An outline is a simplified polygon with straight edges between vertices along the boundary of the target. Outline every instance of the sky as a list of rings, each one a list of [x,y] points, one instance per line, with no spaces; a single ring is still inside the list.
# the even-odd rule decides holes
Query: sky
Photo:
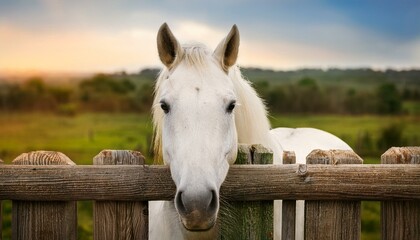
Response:
[[[420,0],[360,0],[344,1],[300,0],[262,0],[258,1],[242,0],[208,0],[204,1],[190,0],[59,0],[0,0],[0,72],[28,72],[32,71],[51,72],[107,72],[120,71],[135,72],[147,67],[162,67],[157,54],[156,35],[161,24],[167,22],[180,42],[201,42],[214,49],[229,31],[233,24],[237,24],[241,38],[238,65],[246,67],[271,68],[277,70],[289,70],[303,68],[346,68],[369,67],[377,69],[393,68],[398,69],[420,68]]]

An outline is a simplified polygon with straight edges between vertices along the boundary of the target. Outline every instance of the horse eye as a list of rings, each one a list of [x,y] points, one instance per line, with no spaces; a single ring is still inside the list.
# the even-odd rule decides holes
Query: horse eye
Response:
[[[236,105],[236,102],[234,101],[232,101],[228,106],[226,110],[228,113],[232,113],[232,112]]]
[[[170,109],[169,105],[165,102],[164,101],[160,102],[161,106],[160,104],[162,110],[163,110],[165,114],[169,113]]]

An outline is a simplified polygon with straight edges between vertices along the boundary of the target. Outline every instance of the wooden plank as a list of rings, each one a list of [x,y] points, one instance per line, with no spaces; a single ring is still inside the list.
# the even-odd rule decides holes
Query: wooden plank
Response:
[[[238,144],[238,149],[237,158],[235,162],[236,165],[241,165],[248,164],[248,165],[252,164],[252,158],[251,145],[241,144],[239,146]]]
[[[12,202],[12,239],[19,240],[43,240],[57,240],[68,239],[75,240],[77,237],[77,209],[75,201],[50,201],[46,202],[36,201],[15,201]],[[22,154],[13,161],[13,165],[75,165],[69,158],[60,152],[42,151],[36,151]],[[48,177],[44,177],[44,181],[48,184]],[[29,187],[22,182],[23,187]]]
[[[360,239],[361,227],[361,201],[305,201],[305,240],[318,239]],[[352,151],[326,150],[313,150],[307,157],[307,164],[329,164],[336,165],[345,163],[346,164],[360,164],[364,161],[356,154]],[[336,184],[340,184],[338,181]],[[328,188],[326,185],[324,188]]]
[[[258,201],[244,202],[246,201],[229,202],[221,207],[219,220],[220,232],[219,239],[242,239],[247,240],[273,239],[273,201],[265,201]],[[272,164],[273,160],[273,155],[272,151],[260,145],[239,145],[237,164]],[[225,199],[223,193],[221,195],[221,199]]]
[[[383,201],[381,204],[381,225],[382,239],[420,239],[420,201]],[[406,167],[409,168],[412,166],[420,165],[420,147],[404,147],[400,148],[392,147],[381,156],[381,164],[414,164]],[[420,178],[408,178],[412,181],[420,182]],[[405,178],[405,176],[401,174],[400,178]]]
[[[346,165],[291,164],[289,165],[235,165],[231,166],[227,177],[221,188],[221,193],[226,201],[234,201],[241,200],[250,201],[284,199],[321,200],[420,200],[420,182],[412,179],[420,179],[420,166],[416,164],[407,165],[401,164]],[[60,200],[64,201],[77,200],[116,200],[133,201],[170,200],[174,198],[175,187],[168,167],[162,166],[133,165],[105,166],[15,166],[7,165],[0,165],[0,200]]]
[[[296,201],[294,200],[283,200],[282,203],[282,235],[281,235],[283,240],[294,240],[295,238],[296,208]],[[296,157],[294,152],[288,151],[284,151],[283,154],[283,164],[296,164]]]
[[[148,202],[134,201],[94,201],[94,239],[99,240],[119,240],[148,239]],[[144,158],[142,154],[136,151],[112,150],[105,150],[95,156],[93,161],[95,165],[140,165],[144,164]]]

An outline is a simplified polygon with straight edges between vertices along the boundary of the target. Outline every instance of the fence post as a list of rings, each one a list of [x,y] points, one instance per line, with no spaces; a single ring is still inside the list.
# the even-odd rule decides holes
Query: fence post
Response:
[[[295,238],[295,234],[296,212],[296,200],[283,200],[282,205],[282,233],[281,235],[283,240],[294,240]],[[296,157],[294,152],[292,151],[283,151],[283,164],[295,164],[296,162]]]
[[[219,223],[220,231],[219,239],[239,239],[248,240],[273,239],[273,201],[239,201],[235,202],[221,203],[220,219]],[[261,145],[239,145],[238,150],[238,155],[235,164],[273,164],[273,154],[271,150],[267,149]]]
[[[116,240],[118,239],[123,240],[148,239],[148,202],[128,201],[94,201],[94,240],[105,240],[109,239]],[[127,150],[103,150],[93,159],[94,165],[140,165],[144,164],[144,157],[140,152]]]
[[[360,239],[361,225],[361,201],[305,201],[305,240],[318,239]],[[341,164],[362,164],[363,160],[358,155],[352,151],[344,150],[313,150],[307,157],[307,164],[330,164],[334,165]],[[310,173],[302,176],[306,180],[310,181]],[[339,182],[331,184],[341,184]]]
[[[382,239],[402,239],[400,240],[408,239],[420,239],[420,201],[381,201],[381,225]],[[381,157],[381,164],[420,164],[420,147],[393,147],[386,151]],[[413,179],[413,181],[419,181],[419,179]]]
[[[77,237],[77,202],[73,201],[31,201],[29,199],[26,201],[12,201],[12,239],[21,240],[59,240],[66,239],[75,240]],[[12,163],[15,165],[76,165],[67,156],[60,152],[46,151],[36,151],[34,152],[24,153],[17,157]]]

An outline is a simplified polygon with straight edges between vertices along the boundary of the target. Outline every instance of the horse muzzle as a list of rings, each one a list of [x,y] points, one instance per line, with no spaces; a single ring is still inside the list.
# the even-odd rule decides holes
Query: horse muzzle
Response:
[[[194,192],[182,191],[178,191],[175,198],[175,205],[180,217],[182,223],[185,228],[190,231],[206,231],[210,229],[215,225],[217,217],[217,213],[219,208],[219,204],[218,197],[216,190],[208,190],[206,191],[201,191],[200,193]]]

